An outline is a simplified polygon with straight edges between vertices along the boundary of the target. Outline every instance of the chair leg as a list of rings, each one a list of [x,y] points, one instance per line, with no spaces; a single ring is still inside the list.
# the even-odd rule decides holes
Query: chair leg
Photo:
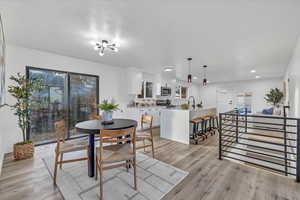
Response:
[[[100,200],[103,200],[103,177],[102,164],[100,164],[99,169],[100,174],[99,172],[100,178]]]
[[[136,168],[136,158],[134,158],[133,161],[134,175],[134,190],[137,190],[137,181]]]
[[[154,159],[154,144],[153,137],[151,138],[152,152],[152,156]]]
[[[56,185],[57,170],[58,164],[59,153],[56,153],[55,158],[54,174],[53,181],[54,179],[54,184]]]
[[[145,143],[145,139],[143,139],[143,142],[144,152],[146,152]]]
[[[63,153],[61,153],[60,160],[60,169],[62,169],[62,166],[63,162],[62,164],[63,158]]]
[[[98,172],[99,168],[98,163],[98,156],[96,156],[96,169],[95,180],[99,179],[98,178]]]
[[[127,174],[129,171],[130,165],[130,161],[128,159],[126,162],[126,168]]]

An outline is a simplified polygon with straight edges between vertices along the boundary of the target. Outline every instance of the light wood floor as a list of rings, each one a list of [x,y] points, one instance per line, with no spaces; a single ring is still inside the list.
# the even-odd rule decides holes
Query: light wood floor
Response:
[[[190,172],[187,178],[166,196],[163,200],[220,200],[224,199],[231,200],[246,200],[250,199],[255,200],[292,200],[300,199],[300,184],[295,183],[294,179],[288,178],[259,169],[243,165],[226,160],[218,161],[217,136],[213,136],[202,144],[198,145],[186,145],[159,138],[157,134],[155,138],[156,144],[156,158],[164,162],[168,163],[184,170]],[[53,154],[54,145],[46,145],[36,148],[36,153],[34,159],[19,161],[13,161],[11,156],[6,156],[4,163],[2,176],[0,178],[0,200],[28,200],[59,200],[63,199],[58,190],[53,186],[51,178],[40,158],[48,154]]]

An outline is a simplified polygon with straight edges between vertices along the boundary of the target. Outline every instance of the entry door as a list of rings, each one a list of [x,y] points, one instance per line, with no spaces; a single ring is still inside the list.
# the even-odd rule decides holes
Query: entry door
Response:
[[[219,113],[221,113],[229,111],[234,109],[234,104],[233,93],[227,92],[229,91],[221,90],[219,91],[217,91],[217,108]]]

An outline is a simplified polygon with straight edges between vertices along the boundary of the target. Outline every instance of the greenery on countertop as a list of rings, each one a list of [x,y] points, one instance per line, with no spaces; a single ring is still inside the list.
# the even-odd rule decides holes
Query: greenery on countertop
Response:
[[[198,108],[202,108],[203,107],[202,102],[201,100],[201,103],[196,105]]]
[[[103,111],[115,111],[119,109],[119,104],[116,104],[115,100],[113,98],[110,103],[108,100],[103,100],[101,104],[97,105],[97,109],[98,108]]]
[[[275,107],[280,105],[279,104],[281,103],[284,96],[283,92],[279,91],[281,90],[277,88],[272,88],[269,93],[266,94],[264,99],[265,99],[267,103],[268,103]]]
[[[187,104],[183,104],[179,107],[181,107],[181,109],[189,109],[189,105]]]

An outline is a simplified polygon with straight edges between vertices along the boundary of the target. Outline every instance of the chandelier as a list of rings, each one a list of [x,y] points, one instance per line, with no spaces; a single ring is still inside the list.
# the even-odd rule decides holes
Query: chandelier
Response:
[[[95,43],[94,49],[95,51],[99,51],[99,55],[102,56],[104,55],[104,51],[107,49],[108,49],[114,52],[118,52],[118,46],[116,44],[112,43],[110,43],[106,40],[103,40],[100,42]]]

